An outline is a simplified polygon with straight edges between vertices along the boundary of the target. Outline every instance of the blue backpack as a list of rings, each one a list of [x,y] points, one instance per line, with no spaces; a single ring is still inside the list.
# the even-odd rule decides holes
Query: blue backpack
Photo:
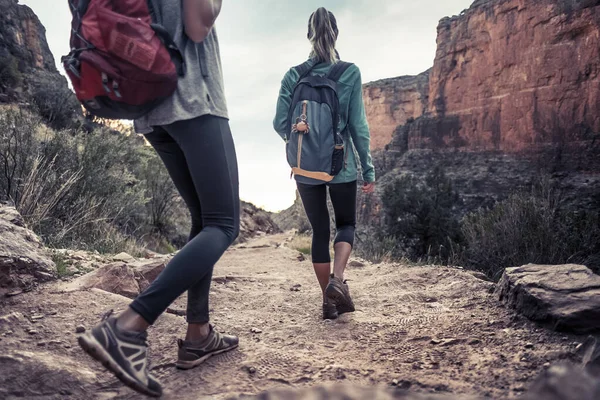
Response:
[[[345,152],[345,143],[343,133],[338,131],[340,117],[337,84],[344,72],[354,64],[343,62],[337,62],[326,76],[310,76],[314,61],[308,61],[294,68],[300,77],[294,89],[288,117],[288,124],[290,132],[286,139],[287,160],[297,181],[306,184],[321,184],[333,180],[340,172],[344,166]]]

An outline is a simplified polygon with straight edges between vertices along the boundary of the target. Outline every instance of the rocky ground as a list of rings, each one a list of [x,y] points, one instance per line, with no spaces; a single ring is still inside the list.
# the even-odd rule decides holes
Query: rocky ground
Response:
[[[376,265],[355,261],[349,269],[348,277],[358,310],[335,321],[322,321],[320,317],[320,296],[310,263],[286,245],[289,234],[258,238],[232,248],[216,267],[211,297],[213,321],[219,330],[241,336],[240,350],[213,358],[198,369],[185,372],[175,370],[176,340],[185,334],[185,320],[180,316],[185,306],[185,298],[178,300],[150,331],[152,370],[163,382],[167,399],[222,399],[254,394],[271,389],[303,388],[323,384],[344,384],[395,389],[399,393],[452,395],[461,398],[516,398],[523,394],[541,372],[560,361],[579,361],[578,349],[587,337],[555,332],[520,317],[499,304],[492,284],[479,275],[454,268],[432,266]],[[122,311],[130,300],[126,297],[90,287],[104,281],[98,271],[42,285],[35,290],[3,298],[0,304],[0,398],[20,398],[133,399],[142,397],[126,388],[92,361],[77,347],[77,334],[93,326],[109,310]],[[124,273],[103,288],[134,296],[136,288],[143,290],[144,275]],[[117,261],[120,270],[137,269],[142,264],[160,265],[162,259]],[[264,398],[332,398],[328,397],[294,397],[285,396]],[[348,388],[356,396],[360,392]]]

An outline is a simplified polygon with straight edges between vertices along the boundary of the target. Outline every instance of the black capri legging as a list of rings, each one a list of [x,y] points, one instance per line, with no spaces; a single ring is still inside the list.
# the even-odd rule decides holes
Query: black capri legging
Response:
[[[312,263],[328,263],[332,261],[329,250],[330,238],[330,225],[329,212],[327,204],[327,187],[329,187],[329,193],[334,210],[336,225],[336,231],[335,244],[342,242],[354,245],[356,220],[357,181],[348,183],[323,185],[310,185],[297,183],[298,189],[307,215],[313,230],[312,251]]]

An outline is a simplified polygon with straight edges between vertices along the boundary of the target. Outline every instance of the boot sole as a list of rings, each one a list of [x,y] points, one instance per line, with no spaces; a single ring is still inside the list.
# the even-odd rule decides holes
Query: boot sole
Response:
[[[78,343],[83,350],[94,359],[100,363],[125,385],[134,390],[142,394],[153,397],[161,397],[163,393],[158,393],[151,390],[142,384],[123,369],[91,334],[85,334],[78,337]]]
[[[212,357],[221,354],[231,351],[239,347],[239,344],[238,344],[231,347],[214,352],[208,354],[202,357],[197,360],[191,361],[182,361],[178,360],[176,363],[176,368],[183,370],[189,370],[199,366]]]
[[[349,302],[345,295],[333,286],[327,286],[326,292],[327,298],[335,304],[338,310],[339,315],[347,313],[355,312],[355,307]]]

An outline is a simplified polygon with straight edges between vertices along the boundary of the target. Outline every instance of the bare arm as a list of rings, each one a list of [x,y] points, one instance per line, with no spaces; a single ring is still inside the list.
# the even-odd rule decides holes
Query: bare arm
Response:
[[[222,0],[183,0],[183,8],[185,32],[190,39],[195,42],[198,43],[202,42],[210,32],[221,10],[222,4]]]

